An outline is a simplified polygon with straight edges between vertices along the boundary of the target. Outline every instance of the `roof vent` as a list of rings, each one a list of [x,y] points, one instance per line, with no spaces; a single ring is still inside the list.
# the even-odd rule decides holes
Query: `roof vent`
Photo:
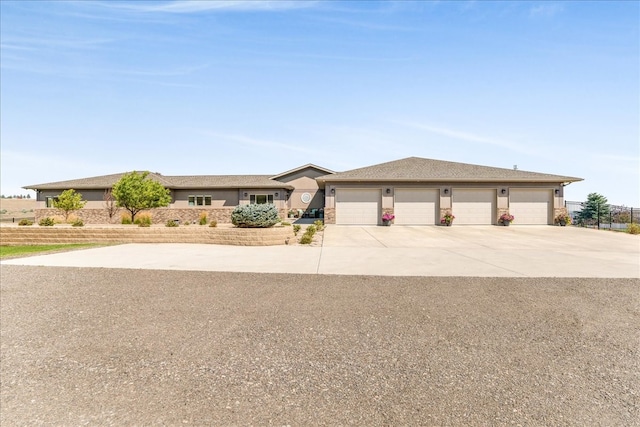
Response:
[[[518,170],[518,165],[513,165],[513,170]]]

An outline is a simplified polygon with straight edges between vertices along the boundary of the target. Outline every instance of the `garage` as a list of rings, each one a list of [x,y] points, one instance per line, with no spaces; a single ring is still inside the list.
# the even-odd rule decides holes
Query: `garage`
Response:
[[[378,225],[381,216],[380,211],[381,193],[379,189],[338,189],[336,192],[336,224],[347,225]]]
[[[455,217],[454,224],[459,225],[490,225],[494,223],[495,212],[496,194],[495,190],[487,189],[452,189],[452,211]]]
[[[520,225],[546,225],[551,223],[552,190],[548,189],[511,189],[509,193],[509,213],[515,217],[513,224]]]
[[[395,189],[395,196],[394,209],[395,219],[394,223],[397,225],[433,225],[437,223],[438,213],[439,190],[431,189]]]

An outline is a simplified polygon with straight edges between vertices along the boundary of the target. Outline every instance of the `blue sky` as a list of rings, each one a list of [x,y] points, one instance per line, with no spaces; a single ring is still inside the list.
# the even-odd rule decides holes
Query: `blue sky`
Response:
[[[204,174],[275,174],[310,162],[338,171],[414,156],[583,177],[565,190],[567,200],[584,200],[589,192],[603,193],[611,203],[640,206],[640,6],[638,2],[501,2],[473,1],[441,2],[131,1],[58,2],[0,1],[0,73],[1,188],[2,194],[27,193],[21,186],[135,170],[149,170],[169,175]]]

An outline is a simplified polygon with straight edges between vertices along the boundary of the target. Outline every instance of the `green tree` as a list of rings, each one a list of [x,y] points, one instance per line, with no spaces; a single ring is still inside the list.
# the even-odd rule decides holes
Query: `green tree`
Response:
[[[135,222],[135,215],[142,210],[168,206],[171,202],[170,191],[163,186],[159,182],[155,181],[148,177],[149,172],[143,172],[139,173],[134,171],[125,175],[112,187],[112,193],[116,200],[117,206],[125,209],[131,213],[131,221]]]
[[[600,194],[596,193],[591,193],[587,196],[587,200],[583,203],[583,207],[580,213],[580,218],[584,220],[597,220],[599,216],[601,221],[609,215],[609,207],[607,198]]]
[[[53,204],[54,208],[61,210],[64,214],[66,222],[70,213],[83,208],[87,202],[82,200],[82,194],[76,193],[74,189],[69,189],[64,191],[59,195],[53,199]]]

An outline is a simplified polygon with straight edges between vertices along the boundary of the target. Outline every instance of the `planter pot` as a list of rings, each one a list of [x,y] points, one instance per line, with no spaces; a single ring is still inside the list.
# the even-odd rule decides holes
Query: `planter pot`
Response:
[[[565,225],[566,227],[566,221],[559,221],[559,225],[564,227]]]
[[[510,221],[503,221],[502,224],[504,226],[508,226],[510,225]]]
[[[390,220],[383,220],[382,223],[383,226],[389,226],[391,225]]]

